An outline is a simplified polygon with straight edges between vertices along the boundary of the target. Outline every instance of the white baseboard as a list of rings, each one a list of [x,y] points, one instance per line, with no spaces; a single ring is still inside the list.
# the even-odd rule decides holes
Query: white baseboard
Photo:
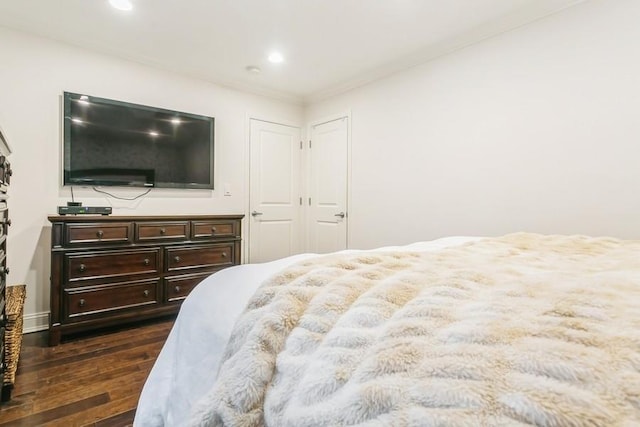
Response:
[[[42,312],[40,313],[36,313],[25,315],[23,318],[23,333],[29,333],[47,330],[49,326],[49,312]]]

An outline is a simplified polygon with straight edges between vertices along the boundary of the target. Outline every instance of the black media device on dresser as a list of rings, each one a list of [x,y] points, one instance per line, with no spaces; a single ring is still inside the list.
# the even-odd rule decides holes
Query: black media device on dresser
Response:
[[[7,303],[6,294],[8,269],[7,266],[7,236],[8,228],[11,222],[8,216],[7,191],[12,173],[8,157],[11,152],[10,148],[0,128],[0,378],[1,400],[5,401],[9,400],[11,389],[4,386],[5,373],[7,369],[7,347],[5,341],[5,334],[8,318],[6,313]]]
[[[83,214],[92,215],[109,215],[113,212],[111,207],[95,207],[91,206],[71,205],[66,206],[58,206],[57,210],[59,215],[85,215]]]
[[[49,216],[52,228],[51,273],[51,311],[49,335],[49,345],[58,345],[63,335],[176,313],[182,301],[198,283],[213,272],[241,263],[241,221],[244,215],[174,216],[66,216]]]

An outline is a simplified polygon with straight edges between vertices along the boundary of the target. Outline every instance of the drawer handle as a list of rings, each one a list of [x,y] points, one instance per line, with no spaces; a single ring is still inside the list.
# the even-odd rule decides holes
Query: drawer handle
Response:
[[[8,226],[11,226],[12,222],[11,219],[7,218],[6,220],[5,218],[4,224]]]
[[[180,286],[175,286],[174,290],[175,290],[176,293],[179,293],[181,289]]]
[[[175,256],[174,259],[175,262],[178,263],[182,260],[181,259],[180,256]]]
[[[227,256],[227,253],[226,252],[222,252],[221,256],[224,258],[228,257]]]
[[[161,228],[159,231],[161,235],[162,235],[166,234],[166,230],[165,228]]]
[[[143,294],[144,294],[145,297],[148,297],[150,293],[149,290],[144,290]]]
[[[145,266],[149,266],[150,264],[150,260],[147,258],[145,258],[143,262],[143,263]]]
[[[211,228],[212,234],[215,234],[217,230],[216,231],[216,227],[213,227]]]
[[[86,271],[86,266],[84,264],[80,264],[78,269],[81,273],[82,272]]]
[[[102,238],[104,234],[102,230],[98,230],[96,234],[99,239],[101,239]]]
[[[80,307],[84,307],[85,305],[85,299],[80,299],[78,304],[79,306]]]

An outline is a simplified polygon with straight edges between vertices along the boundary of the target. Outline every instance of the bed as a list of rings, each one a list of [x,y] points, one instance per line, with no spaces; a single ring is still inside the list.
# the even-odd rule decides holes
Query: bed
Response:
[[[350,425],[373,426],[527,426],[640,426],[640,241],[580,236],[550,236],[527,233],[516,233],[496,238],[456,237],[368,251],[346,251],[325,255],[303,254],[264,264],[249,264],[222,270],[200,283],[185,301],[168,338],[143,388],[136,415],[134,426],[327,426]]]

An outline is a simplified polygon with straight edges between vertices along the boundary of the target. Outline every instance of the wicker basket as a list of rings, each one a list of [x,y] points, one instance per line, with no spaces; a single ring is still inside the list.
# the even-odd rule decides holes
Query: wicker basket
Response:
[[[7,322],[5,333],[5,347],[6,351],[5,358],[7,369],[4,377],[3,386],[13,385],[15,381],[15,376],[22,343],[23,320],[24,302],[26,295],[26,285],[13,285],[6,288],[6,300],[7,304],[6,308]]]

